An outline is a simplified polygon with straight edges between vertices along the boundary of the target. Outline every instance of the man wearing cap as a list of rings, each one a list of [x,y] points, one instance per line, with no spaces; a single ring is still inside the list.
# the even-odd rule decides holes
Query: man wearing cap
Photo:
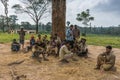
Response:
[[[108,71],[114,68],[116,56],[113,54],[112,47],[110,46],[106,46],[106,51],[99,55],[97,59],[97,65],[95,69],[100,69],[104,71]]]
[[[22,49],[24,49],[24,45],[25,35],[25,33],[23,26],[19,32],[19,36],[20,44],[22,45]]]

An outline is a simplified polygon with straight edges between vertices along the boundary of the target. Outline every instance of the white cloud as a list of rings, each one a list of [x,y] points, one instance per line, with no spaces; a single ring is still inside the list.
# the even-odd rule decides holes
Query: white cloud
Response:
[[[81,23],[76,20],[76,14],[77,14],[84,10],[89,9],[91,10],[92,17],[93,16],[95,17],[95,21],[91,23],[94,25],[101,26],[101,25],[106,26],[114,25],[118,25],[120,20],[119,18],[120,16],[113,13],[101,12],[97,12],[97,10],[95,10],[95,7],[100,4],[106,4],[110,2],[110,0],[67,0],[67,11],[66,16],[67,16],[66,20],[67,19],[66,21],[70,21],[72,24],[76,24],[81,25]],[[19,22],[24,21],[28,21],[32,23],[32,24],[34,23],[28,15],[24,14],[17,14],[18,16]],[[15,4],[20,3],[19,0],[9,0],[9,15],[14,14],[15,14],[13,9],[10,8]],[[49,21],[51,21],[51,15],[48,15],[50,16],[46,18],[42,18],[41,21],[41,22],[46,23]],[[0,14],[4,14],[4,8],[2,4],[0,2],[0,7],[1,5],[0,10],[1,10]]]

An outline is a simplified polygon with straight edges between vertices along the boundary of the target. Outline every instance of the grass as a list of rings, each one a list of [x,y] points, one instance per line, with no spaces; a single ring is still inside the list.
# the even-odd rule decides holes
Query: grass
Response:
[[[109,45],[113,46],[115,48],[120,48],[120,37],[116,36],[104,35],[87,35],[89,36],[85,37],[87,39],[87,43],[90,45],[104,46]]]
[[[87,35],[87,37],[84,37],[87,39],[87,43],[90,45],[94,45],[101,46],[111,45],[116,48],[120,48],[120,37],[116,36],[104,35],[97,35],[89,34],[91,35]],[[0,43],[7,43],[12,41],[13,38],[14,40],[14,38],[18,40],[19,39],[19,35],[17,34],[10,34],[4,33],[0,33]],[[29,40],[31,35],[26,34],[25,39],[28,40]],[[36,34],[35,36],[37,36]]]

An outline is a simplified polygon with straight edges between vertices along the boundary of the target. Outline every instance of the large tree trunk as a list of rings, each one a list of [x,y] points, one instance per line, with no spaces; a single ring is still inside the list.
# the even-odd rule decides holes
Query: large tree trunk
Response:
[[[53,34],[57,33],[63,41],[65,38],[65,29],[66,15],[66,0],[52,0],[52,34]]]

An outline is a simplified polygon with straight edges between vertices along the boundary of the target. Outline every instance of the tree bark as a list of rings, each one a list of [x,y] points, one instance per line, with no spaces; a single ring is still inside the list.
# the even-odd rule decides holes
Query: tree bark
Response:
[[[58,37],[59,35],[62,40],[66,39],[65,38],[65,29],[66,15],[66,0],[52,0],[52,34],[54,35],[56,32],[58,35]]]
[[[39,21],[36,21],[36,34],[38,34],[39,30],[38,32],[39,25]]]

